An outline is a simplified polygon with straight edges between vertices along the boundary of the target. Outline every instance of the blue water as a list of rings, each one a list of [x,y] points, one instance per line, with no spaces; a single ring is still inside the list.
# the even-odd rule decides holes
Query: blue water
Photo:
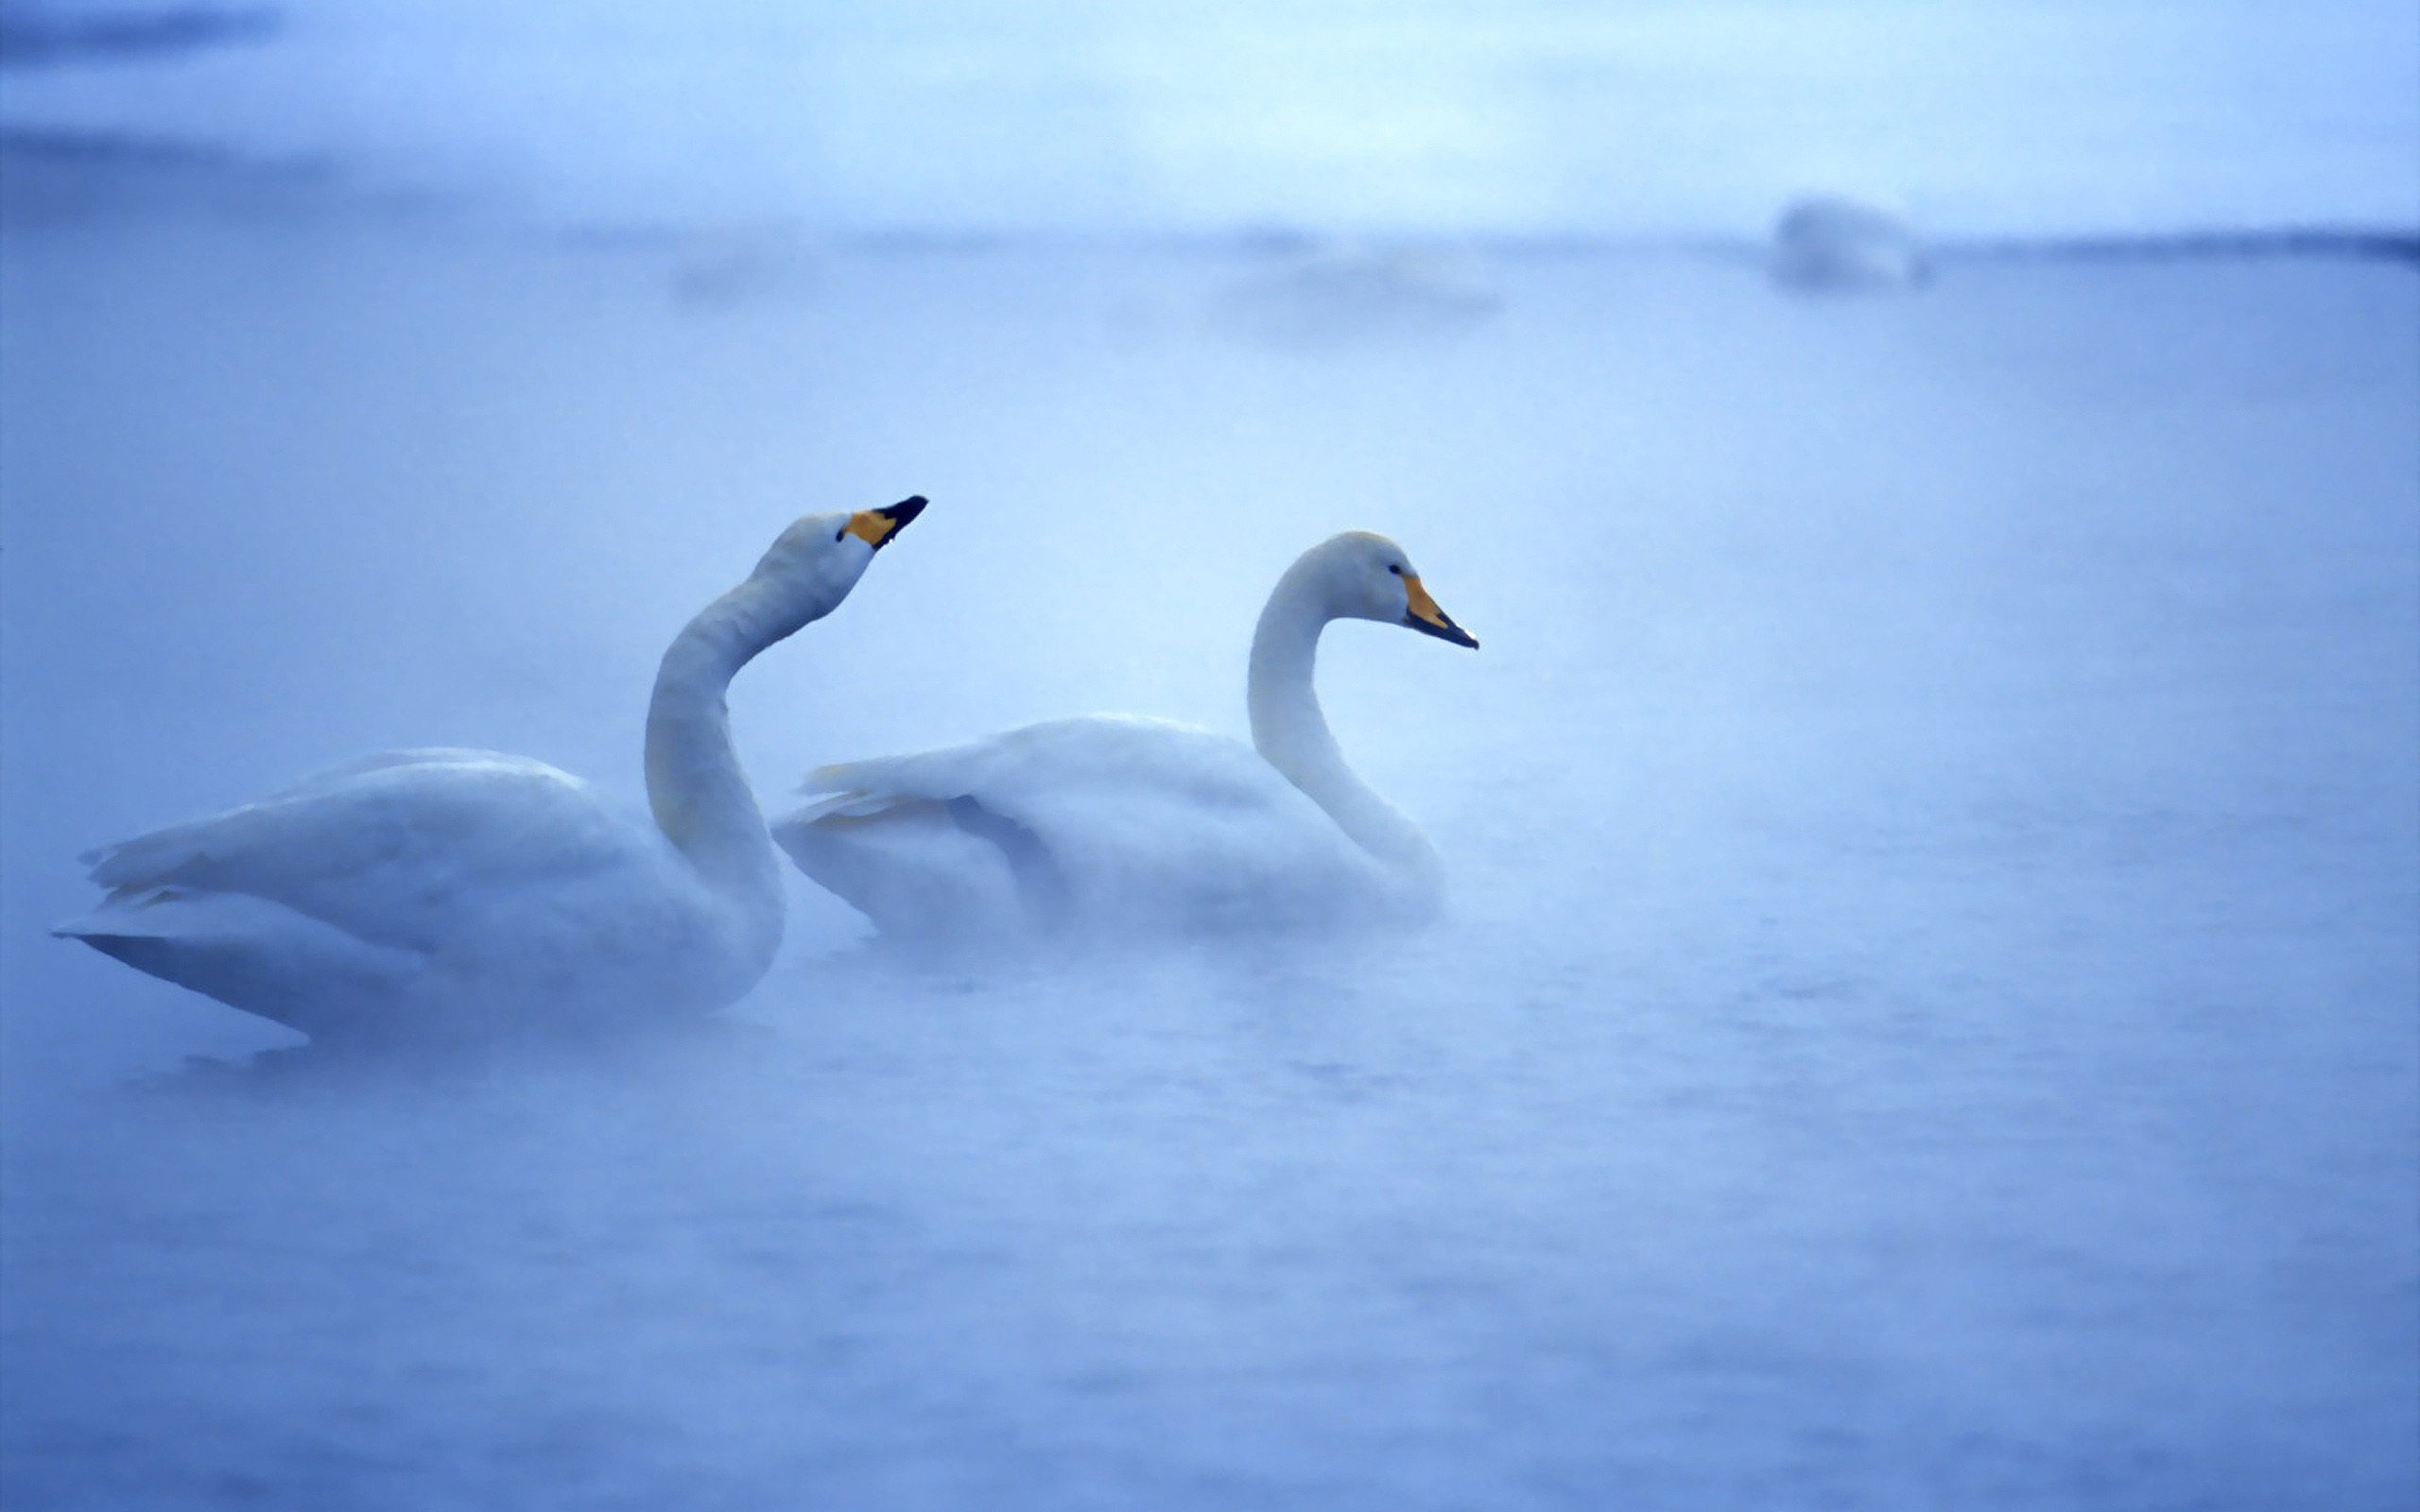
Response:
[[[31,1507],[2402,1508],[2420,1499],[2420,288],[2409,265],[2317,259],[1957,263],[1914,297],[1792,301],[1744,264],[1652,258],[1497,258],[1388,274],[1343,315],[1301,307],[1275,255],[939,249],[730,259],[727,247],[557,245],[455,227],[148,221],[24,228],[0,242],[0,480],[7,501],[5,1210],[0,1210],[0,1500]],[[386,745],[482,743],[554,760],[635,799],[639,707],[660,643],[794,511],[920,491],[935,505],[841,613],[769,655],[733,694],[742,754],[769,802],[810,764],[1099,708],[1241,726],[1241,654],[1260,594],[1303,544],[1348,524],[1400,538],[1481,653],[1362,626],[1332,632],[1322,685],[1348,756],[1431,833],[1454,874],[1454,917],[1428,935],[927,971],[869,953],[855,917],[794,877],[792,937],[772,977],[714,1032],[560,1061],[407,1068],[251,1054],[294,1040],[40,932],[84,899],[74,850]]]

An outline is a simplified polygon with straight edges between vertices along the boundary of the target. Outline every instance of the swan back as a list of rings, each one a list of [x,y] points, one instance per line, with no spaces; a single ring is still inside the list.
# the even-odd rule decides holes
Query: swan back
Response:
[[[1112,940],[1130,936],[1323,926],[1391,911],[1391,879],[1300,791],[1242,743],[1165,719],[1094,714],[1028,726],[963,746],[819,768],[805,786],[824,796],[775,825],[775,837],[807,873],[874,918],[890,936],[924,941],[1040,932]]]

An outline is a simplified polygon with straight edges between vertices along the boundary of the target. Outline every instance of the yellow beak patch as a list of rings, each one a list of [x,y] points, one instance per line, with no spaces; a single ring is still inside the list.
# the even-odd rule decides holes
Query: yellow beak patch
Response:
[[[844,529],[846,534],[853,535],[866,541],[870,547],[878,548],[898,528],[901,522],[873,510],[853,513]]]
[[[1467,647],[1477,648],[1478,644],[1441,610],[1416,575],[1407,574],[1403,577],[1408,606],[1405,623],[1409,627]]]

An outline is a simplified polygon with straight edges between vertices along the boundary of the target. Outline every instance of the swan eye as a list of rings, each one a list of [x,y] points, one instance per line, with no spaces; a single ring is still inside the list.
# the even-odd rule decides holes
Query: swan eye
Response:
[[[1391,564],[1389,568],[1390,573],[1398,576],[1402,576],[1402,569],[1400,565]]]
[[[845,525],[838,530],[837,530],[833,540],[837,543],[842,540],[847,533],[847,529]]]

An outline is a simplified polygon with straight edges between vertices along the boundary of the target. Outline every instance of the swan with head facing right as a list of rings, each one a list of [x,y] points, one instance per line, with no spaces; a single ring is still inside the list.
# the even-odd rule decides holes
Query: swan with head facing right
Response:
[[[1420,919],[1434,911],[1443,890],[1440,861],[1421,830],[1363,782],[1344,762],[1312,687],[1318,642],[1329,622],[1351,617],[1408,627],[1467,647],[1478,644],[1437,606],[1400,546],[1379,535],[1348,531],[1309,549],[1282,576],[1260,615],[1252,645],[1247,686],[1253,745],[1162,720],[1100,714],[1032,725],[958,747],[821,767],[806,786],[824,797],[776,823],[774,837],[808,875],[870,916],[887,937],[956,945],[1035,933],[1109,937]]]
[[[918,496],[886,508],[807,516],[785,530],[746,580],[698,613],[664,653],[647,720],[644,767],[652,820],[623,814],[582,781],[538,761],[474,749],[415,749],[361,758],[260,801],[109,846],[86,858],[108,895],[90,915],[57,929],[138,969],[321,1040],[475,1040],[573,1033],[704,1014],[738,999],[768,969],[783,932],[785,903],[777,856],[731,744],[724,695],[735,674],[760,652],[837,609],[874,557],[925,505]]]

